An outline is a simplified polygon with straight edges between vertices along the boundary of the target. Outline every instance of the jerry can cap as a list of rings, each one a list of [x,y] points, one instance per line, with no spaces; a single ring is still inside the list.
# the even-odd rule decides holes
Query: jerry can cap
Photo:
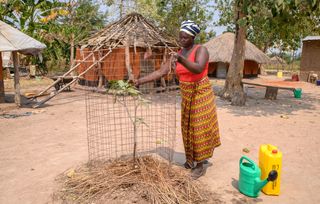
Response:
[[[273,149],[272,152],[272,154],[277,154],[278,152],[278,150],[277,149]]]

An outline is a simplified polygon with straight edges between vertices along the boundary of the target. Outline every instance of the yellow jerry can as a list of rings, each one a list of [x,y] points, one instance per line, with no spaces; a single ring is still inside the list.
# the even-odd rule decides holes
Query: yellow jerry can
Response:
[[[280,181],[281,177],[282,159],[282,154],[277,148],[277,147],[270,144],[265,144],[260,146],[259,157],[259,166],[261,170],[261,179],[268,177],[269,172],[273,170],[275,170],[278,172],[278,176],[276,180],[272,182],[268,182],[264,188],[262,188],[262,192],[263,192],[268,195],[279,195],[280,193]]]

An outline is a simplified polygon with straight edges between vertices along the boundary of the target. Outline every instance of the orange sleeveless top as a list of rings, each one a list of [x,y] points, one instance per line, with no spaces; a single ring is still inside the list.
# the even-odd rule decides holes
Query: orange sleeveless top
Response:
[[[176,72],[180,81],[185,82],[194,82],[199,81],[206,76],[207,76],[208,72],[208,61],[206,64],[204,69],[201,73],[197,74],[191,72],[181,64],[178,62],[177,61],[176,68]],[[195,62],[196,52],[200,45],[196,45],[191,52],[188,57],[188,60],[192,62]],[[181,54],[182,50],[179,50],[178,53]]]

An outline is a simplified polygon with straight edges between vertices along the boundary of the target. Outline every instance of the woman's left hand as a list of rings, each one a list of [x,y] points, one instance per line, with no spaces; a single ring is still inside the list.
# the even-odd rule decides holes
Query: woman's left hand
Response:
[[[128,83],[136,87],[140,85],[139,80],[140,79],[130,79],[129,78]]]

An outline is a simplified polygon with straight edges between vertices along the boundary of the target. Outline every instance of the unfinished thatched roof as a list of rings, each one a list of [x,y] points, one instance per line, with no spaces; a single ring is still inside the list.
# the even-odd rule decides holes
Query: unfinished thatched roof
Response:
[[[215,38],[212,39],[203,45],[208,49],[210,55],[209,62],[221,62],[230,63],[233,51],[234,45],[234,41],[235,35],[232,33],[225,33],[221,35],[220,35]],[[269,62],[270,58],[249,41],[246,41],[245,56],[245,60],[251,60],[255,61],[260,64],[267,63]]]
[[[109,25],[100,31],[94,34],[88,38],[80,42],[81,47],[89,47],[101,45],[108,47],[114,44],[118,44],[117,48],[126,45],[127,39],[129,39],[130,46],[141,47],[178,47],[177,43],[174,39],[163,32],[145,18],[140,14],[136,13],[132,13],[127,15],[121,19]]]
[[[270,64],[277,65],[287,65],[286,61],[280,57],[276,56],[272,57],[270,60]]]

